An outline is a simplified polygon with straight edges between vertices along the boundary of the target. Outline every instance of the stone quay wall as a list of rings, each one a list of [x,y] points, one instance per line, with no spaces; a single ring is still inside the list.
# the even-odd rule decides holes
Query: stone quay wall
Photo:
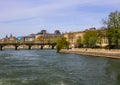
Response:
[[[84,55],[94,56],[99,57],[97,56],[101,57],[114,58],[120,58],[120,49],[99,49],[85,48],[75,48],[71,49],[67,49],[69,50],[65,49],[63,49],[59,52],[66,53],[70,53]]]

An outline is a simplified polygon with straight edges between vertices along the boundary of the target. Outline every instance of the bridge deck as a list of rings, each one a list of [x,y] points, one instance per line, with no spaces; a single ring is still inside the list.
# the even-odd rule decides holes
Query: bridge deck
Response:
[[[29,50],[31,50],[32,46],[35,45],[40,45],[42,50],[45,44],[46,45],[51,45],[53,50],[54,48],[56,44],[57,43],[0,43],[0,50],[3,50],[3,47],[6,46],[11,45],[15,46],[15,50],[17,50],[20,45],[27,45]]]

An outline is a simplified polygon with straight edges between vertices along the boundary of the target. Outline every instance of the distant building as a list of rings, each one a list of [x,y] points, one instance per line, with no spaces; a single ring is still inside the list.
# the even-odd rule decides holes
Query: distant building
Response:
[[[37,42],[46,43],[51,43],[56,42],[57,38],[61,36],[61,34],[59,30],[55,30],[55,32],[53,33],[49,33],[45,30],[41,30],[41,32],[37,33],[35,37],[35,41]]]
[[[52,33],[48,33],[47,30],[42,30],[36,34],[32,34],[25,36],[18,36],[17,38],[11,34],[12,35],[8,36],[6,34],[5,38],[0,39],[0,43],[19,43],[17,42],[24,43],[56,43],[57,39],[61,36],[64,36],[67,40],[68,41],[70,42],[70,47],[76,47],[77,43],[77,40],[80,36],[82,41],[83,40],[83,36],[85,32],[85,31],[90,30],[98,32],[102,34],[102,38],[100,37],[99,36],[96,44],[97,46],[101,46],[103,47],[108,45],[108,40],[106,36],[105,31],[106,28],[101,29],[97,29],[93,27],[93,28],[88,29],[84,31],[76,32],[62,33],[58,30],[56,30]]]
[[[0,43],[17,43],[18,41],[18,39],[14,36],[11,34],[8,38],[7,34],[6,37],[0,40]]]
[[[36,34],[31,34],[27,36],[22,36],[20,41],[21,43],[28,42],[41,43],[51,43],[56,42],[57,38],[61,36],[61,34],[59,30],[55,30],[55,32],[53,33],[48,33],[47,30],[41,30],[41,32],[39,32]]]
[[[47,32],[47,30],[41,30],[40,34],[41,33],[42,34],[46,34]]]
[[[89,29],[89,30],[93,30],[93,31],[97,29],[94,27],[90,28]]]
[[[64,33],[63,35],[67,40],[68,41],[70,42],[70,47],[76,47],[78,37],[81,37],[81,40],[83,40],[83,36],[85,32],[85,31],[90,30],[100,32],[103,34],[104,34],[105,30],[101,29],[103,30],[98,30],[95,28],[92,28],[88,29],[84,31],[78,32],[74,32]],[[98,40],[99,43],[96,43],[96,45],[103,47],[108,45],[108,40],[106,36],[107,35],[103,35],[101,40],[100,41]]]
[[[59,30],[55,30],[54,34],[57,35],[61,35],[61,32]]]
[[[29,43],[33,43],[35,40],[35,34],[31,34],[27,36],[22,36],[20,42],[21,43],[26,43],[24,42]]]
[[[68,41],[70,42],[70,48],[76,47],[78,37],[81,37],[82,40],[83,38],[84,31],[80,31],[82,32],[76,32],[64,33],[63,35],[67,40]]]

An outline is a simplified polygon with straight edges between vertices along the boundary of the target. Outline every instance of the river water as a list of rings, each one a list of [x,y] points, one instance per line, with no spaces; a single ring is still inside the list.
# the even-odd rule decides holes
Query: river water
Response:
[[[20,50],[16,51],[12,50],[6,50],[4,51],[0,51],[0,85],[120,85],[120,59],[112,59],[99,57],[85,56],[72,54],[56,53],[56,51],[54,50]]]

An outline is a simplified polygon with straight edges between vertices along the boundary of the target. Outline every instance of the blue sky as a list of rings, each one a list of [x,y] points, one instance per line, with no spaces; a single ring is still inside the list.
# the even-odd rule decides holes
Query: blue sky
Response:
[[[102,19],[106,19],[110,12],[117,11],[115,10],[120,11],[120,0],[0,0],[0,38],[4,37],[6,35],[10,35],[11,33],[16,36],[23,35],[27,35],[32,33],[36,33],[42,30],[43,29],[47,30],[47,31],[52,33],[56,29],[61,31],[62,32],[81,31],[91,27],[95,27],[98,28],[103,26],[102,21]]]

